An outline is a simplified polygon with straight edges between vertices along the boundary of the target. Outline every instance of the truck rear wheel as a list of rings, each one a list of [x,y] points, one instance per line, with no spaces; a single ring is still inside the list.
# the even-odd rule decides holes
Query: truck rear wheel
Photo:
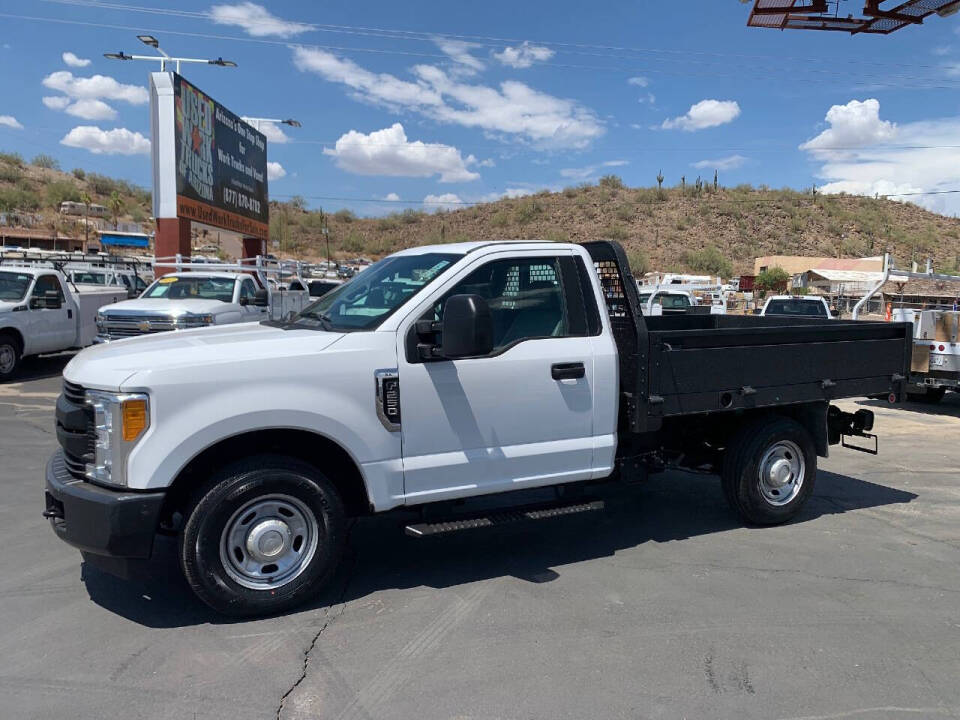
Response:
[[[21,360],[21,352],[20,345],[16,337],[8,333],[0,333],[0,381],[9,380],[14,376]]]
[[[947,389],[941,387],[927,387],[922,393],[915,393],[907,392],[907,399],[910,401],[932,404],[936,404],[943,400]]]
[[[740,430],[727,448],[722,474],[723,491],[728,502],[747,522],[763,525],[771,525],[785,522],[794,517],[812,493],[817,469],[817,458],[813,441],[808,431],[794,420],[782,416],[751,423]]]
[[[220,472],[188,508],[180,545],[180,560],[186,579],[199,598],[219,613],[237,616],[262,615],[285,611],[313,597],[331,576],[342,554],[345,531],[345,513],[343,504],[332,483],[315,468],[303,462],[279,456],[261,455],[237,462]]]

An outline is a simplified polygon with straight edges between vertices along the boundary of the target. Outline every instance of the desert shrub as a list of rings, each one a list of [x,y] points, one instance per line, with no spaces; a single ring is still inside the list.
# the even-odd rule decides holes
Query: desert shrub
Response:
[[[18,210],[31,211],[40,208],[40,196],[35,192],[18,186],[16,187],[10,187],[0,188],[0,211],[7,211]]]
[[[614,224],[607,227],[604,233],[604,237],[614,240],[621,241],[627,239],[630,234],[628,229],[618,224]]]
[[[613,174],[609,174],[601,177],[598,182],[598,185],[605,188],[616,190],[624,188],[623,180],[618,176]]]
[[[35,156],[31,162],[33,166],[45,169],[59,170],[60,168],[59,162],[56,159],[49,155],[41,153]]]
[[[397,230],[400,226],[399,220],[393,216],[387,216],[377,220],[376,226],[379,231],[390,231]]]
[[[0,152],[0,163],[22,167],[24,163],[22,156],[18,153],[14,152]]]
[[[90,189],[97,195],[108,195],[112,192],[117,189],[117,184],[113,179],[96,173],[88,173],[87,178]]]
[[[361,252],[364,247],[364,238],[357,230],[351,230],[347,235],[340,243],[341,249],[347,252],[354,253]]]
[[[80,191],[71,181],[54,181],[47,185],[46,194],[47,204],[54,209],[58,209],[60,204],[65,201],[80,201]]]
[[[580,189],[573,187],[567,187],[562,190],[564,196],[568,198],[572,198],[577,197],[580,193]]]
[[[406,224],[414,224],[420,222],[424,216],[423,212],[412,208],[406,208],[400,215],[400,220]]]
[[[788,273],[781,267],[777,266],[763,271],[756,276],[755,282],[755,286],[757,290],[763,293],[773,290],[778,290],[785,289],[790,277]]]
[[[0,164],[0,182],[16,183],[22,176],[22,172],[18,166],[11,164]]]
[[[707,246],[701,250],[695,251],[688,251],[684,253],[684,262],[694,271],[725,277],[729,277],[733,272],[733,267],[731,262],[723,256],[721,252],[714,246]]]
[[[86,176],[86,172],[81,168],[74,168],[71,172],[74,177],[79,180],[84,180]]]
[[[548,241],[557,242],[569,242],[570,240],[568,233],[555,228],[551,228],[544,233],[544,239]]]
[[[518,224],[525,224],[533,221],[536,217],[542,213],[542,205],[533,199],[528,199],[518,204],[515,214]]]
[[[348,209],[344,208],[333,213],[333,216],[337,221],[345,223],[351,223],[357,219],[355,213]]]
[[[621,204],[616,209],[614,213],[617,218],[622,221],[629,222],[634,216],[634,206],[627,204]]]
[[[649,259],[641,248],[630,248],[625,249],[631,272],[635,278],[640,276],[649,271]]]
[[[489,221],[491,226],[499,228],[504,227],[509,224],[509,220],[506,212],[502,211],[499,211],[492,216]]]

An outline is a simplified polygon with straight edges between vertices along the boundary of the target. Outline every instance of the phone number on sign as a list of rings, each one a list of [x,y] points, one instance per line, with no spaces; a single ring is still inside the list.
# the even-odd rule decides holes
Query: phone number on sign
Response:
[[[261,210],[261,202],[235,190],[228,188],[223,188],[223,200],[225,204],[260,214]]]

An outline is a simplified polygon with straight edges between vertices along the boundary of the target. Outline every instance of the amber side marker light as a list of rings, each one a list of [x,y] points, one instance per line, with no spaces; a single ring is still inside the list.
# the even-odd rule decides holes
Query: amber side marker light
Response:
[[[124,441],[129,442],[136,440],[147,427],[148,423],[146,400],[140,399],[131,399],[123,402],[122,409],[122,436]]]

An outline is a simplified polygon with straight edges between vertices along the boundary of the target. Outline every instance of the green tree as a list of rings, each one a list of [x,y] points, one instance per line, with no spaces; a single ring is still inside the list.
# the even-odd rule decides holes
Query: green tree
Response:
[[[788,273],[781,267],[777,266],[760,272],[755,279],[755,287],[762,297],[767,291],[785,290],[790,277]]]
[[[733,272],[732,263],[714,246],[709,246],[697,251],[689,251],[684,254],[684,262],[693,270],[711,275],[718,275],[722,277],[730,277]]]
[[[110,211],[115,231],[118,227],[119,219],[124,210],[124,201],[116,190],[111,192],[107,205]]]

